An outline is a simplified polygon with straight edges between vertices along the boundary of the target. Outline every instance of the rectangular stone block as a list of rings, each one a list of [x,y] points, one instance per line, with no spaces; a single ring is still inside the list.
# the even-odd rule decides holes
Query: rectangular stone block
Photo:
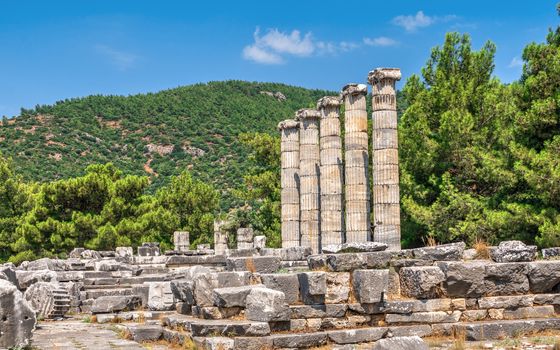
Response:
[[[286,302],[289,304],[293,304],[299,302],[299,280],[297,274],[262,274],[261,277],[262,283],[268,288],[281,291],[285,294]]]
[[[438,311],[434,312],[421,312],[409,314],[386,314],[385,319],[386,323],[425,323],[429,324],[434,323],[449,323],[458,322],[461,316],[461,311],[454,311],[450,313],[442,311]]]
[[[383,301],[383,294],[387,291],[389,279],[389,270],[357,270],[353,272],[352,279],[354,294],[359,303],[375,303]]]

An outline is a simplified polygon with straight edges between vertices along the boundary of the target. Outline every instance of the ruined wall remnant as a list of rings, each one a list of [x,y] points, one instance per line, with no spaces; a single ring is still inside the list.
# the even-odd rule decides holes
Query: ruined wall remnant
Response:
[[[239,228],[237,231],[237,249],[252,249],[253,247],[253,240],[254,232],[252,228]]]
[[[278,128],[281,134],[281,225],[282,247],[286,248],[299,246],[300,242],[300,198],[299,177],[300,155],[299,124],[296,120],[286,120],[278,123]]]
[[[215,221],[214,224],[214,248],[215,254],[220,255],[224,255],[226,252],[228,248],[227,243],[227,233],[225,233],[222,229],[226,222],[222,221]]]
[[[388,244],[390,250],[400,250],[400,217],[399,184],[398,140],[397,125],[397,112],[395,82],[401,78],[401,71],[396,68],[378,68],[369,73],[368,80],[372,87],[373,151],[373,196],[374,228],[374,241]]]
[[[364,242],[370,240],[370,212],[368,170],[369,159],[368,154],[368,136],[367,131],[368,121],[366,107],[367,86],[363,84],[347,84],[341,92],[344,98],[345,114],[345,188],[346,230],[346,242]]]
[[[174,247],[175,251],[181,252],[185,252],[189,250],[190,248],[190,243],[189,232],[187,231],[175,231],[174,234]]]
[[[301,236],[300,245],[303,247],[310,247],[314,253],[320,252],[320,189],[319,185],[320,163],[319,132],[319,122],[320,114],[317,110],[311,109],[301,109],[296,112],[296,120],[300,122],[300,164],[299,168],[300,190],[300,228]]]
[[[320,205],[321,213],[320,217],[321,223],[320,227],[321,245],[323,247],[334,244],[339,244],[343,243],[343,168],[342,146],[339,108],[342,102],[338,96],[325,96],[318,101],[317,108],[321,114],[320,125]]]

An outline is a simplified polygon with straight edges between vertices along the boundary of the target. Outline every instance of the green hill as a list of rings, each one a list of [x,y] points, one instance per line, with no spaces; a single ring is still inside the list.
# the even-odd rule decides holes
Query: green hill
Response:
[[[226,81],[180,87],[159,92],[129,96],[105,96],[97,95],[60,101],[52,105],[37,106],[31,110],[23,110],[20,116],[10,120],[4,119],[0,128],[0,151],[6,156],[12,157],[17,171],[29,180],[42,181],[72,177],[82,174],[88,164],[112,162],[127,173],[151,176],[153,190],[168,180],[170,175],[177,175],[187,168],[198,178],[213,185],[222,192],[222,208],[232,207],[233,201],[230,190],[240,184],[248,168],[247,151],[238,140],[238,134],[245,132],[261,132],[276,133],[275,127],[279,121],[293,116],[294,111],[300,108],[314,106],[318,98],[334,92],[307,89],[274,83],[255,83],[239,81]]]

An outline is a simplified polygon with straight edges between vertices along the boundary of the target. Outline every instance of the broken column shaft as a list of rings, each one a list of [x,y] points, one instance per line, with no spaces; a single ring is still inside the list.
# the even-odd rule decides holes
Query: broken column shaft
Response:
[[[346,221],[346,242],[364,242],[370,240],[370,212],[368,170],[369,159],[368,154],[368,136],[367,131],[368,121],[366,107],[367,86],[363,84],[347,84],[341,92],[344,98],[345,112],[345,195]]]
[[[309,109],[301,109],[296,112],[296,120],[300,122],[300,165],[299,169],[300,187],[300,221],[301,238],[300,245],[304,247],[311,247],[313,253],[320,253],[320,189],[319,185],[320,167],[319,128],[319,122],[320,114],[317,110]]]
[[[397,112],[395,82],[401,78],[400,69],[392,68],[379,68],[369,72],[368,81],[372,85],[373,153],[373,201],[374,223],[374,241],[388,244],[390,250],[401,250],[400,237],[399,173],[398,150]]]
[[[320,127],[320,194],[321,221],[320,226],[321,246],[343,243],[343,168],[340,117],[339,111],[341,102],[339,96],[325,96],[318,101],[317,106],[321,116]]]
[[[296,247],[300,245],[300,200],[299,177],[300,156],[299,123],[294,120],[286,120],[278,123],[278,128],[281,134],[281,228],[282,248]]]

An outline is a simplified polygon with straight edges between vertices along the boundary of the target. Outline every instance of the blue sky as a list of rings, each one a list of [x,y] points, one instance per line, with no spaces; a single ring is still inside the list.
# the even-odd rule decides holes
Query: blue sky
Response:
[[[62,99],[93,94],[129,94],[149,92],[200,82],[232,79],[279,82],[306,87],[338,90],[347,82],[364,82],[368,71],[378,66],[394,66],[402,69],[404,79],[414,73],[418,73],[428,57],[431,48],[442,43],[446,31],[468,32],[477,50],[486,40],[492,40],[497,46],[495,74],[503,81],[510,82],[517,79],[521,71],[521,55],[523,47],[531,41],[543,42],[549,27],[559,25],[554,1],[378,1],[230,1],[144,1],[140,0],[52,1],[0,0],[0,115],[17,115],[21,107],[31,108],[37,104],[49,104]]]

